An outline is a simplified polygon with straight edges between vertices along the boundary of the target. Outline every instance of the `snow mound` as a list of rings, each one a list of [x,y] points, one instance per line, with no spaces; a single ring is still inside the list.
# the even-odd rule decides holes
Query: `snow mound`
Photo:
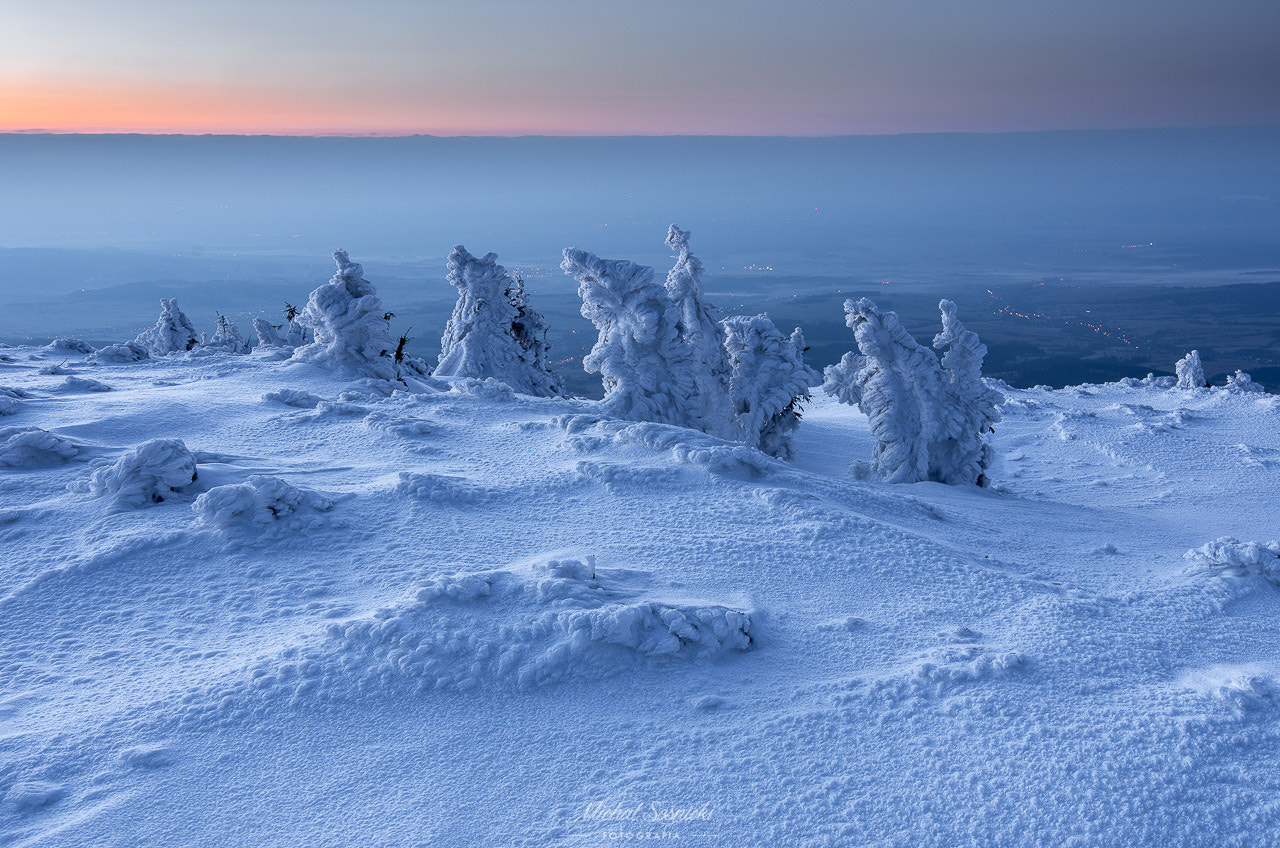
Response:
[[[64,352],[71,352],[85,354],[90,354],[95,352],[95,348],[82,340],[73,338],[60,337],[55,339],[46,346],[46,350]]]
[[[173,298],[166,298],[161,300],[162,311],[155,325],[137,336],[132,343],[125,343],[140,347],[152,356],[163,356],[178,352],[190,351],[199,345],[199,339],[194,326],[178,306],[177,300]]]
[[[1232,537],[1223,537],[1189,551],[1183,557],[1193,564],[1188,569],[1194,572],[1203,572],[1232,577],[1259,576],[1280,586],[1280,542],[1242,542]]]
[[[278,402],[288,406],[305,409],[313,409],[324,399],[308,392],[291,389],[282,389],[262,394],[263,402]]]
[[[117,505],[139,507],[169,499],[196,480],[196,458],[180,439],[155,439],[143,443],[125,453],[114,464],[95,470],[89,479],[89,491],[96,496],[111,496]]]
[[[329,510],[335,502],[315,491],[294,486],[277,477],[254,475],[245,482],[214,487],[197,497],[192,506],[202,522],[208,526],[224,530],[240,528],[263,529],[275,526],[288,519],[293,519],[290,524],[315,513]]]
[[[329,282],[311,291],[308,303],[299,316],[300,323],[313,331],[313,342],[297,348],[289,361],[310,363],[347,376],[395,380],[397,376],[392,353],[396,346],[389,334],[387,314],[374,286],[364,279],[362,265],[352,262],[345,250],[333,253],[338,269]]]
[[[69,376],[64,382],[57,387],[55,391],[67,393],[105,392],[112,391],[112,387],[102,382],[91,379],[74,376]]]
[[[123,364],[136,362],[150,358],[147,348],[135,341],[130,341],[119,344],[109,345],[99,349],[91,355],[90,359],[99,363]]]
[[[15,812],[24,813],[36,810],[53,804],[60,800],[66,793],[65,787],[59,784],[43,781],[20,781],[13,784],[3,796],[4,806]]]
[[[366,416],[363,423],[371,430],[389,436],[413,440],[430,435],[436,432],[436,425],[432,422],[421,418],[393,415],[375,410]]]
[[[0,416],[13,414],[16,413],[21,405],[20,400],[31,396],[22,389],[0,386]]]
[[[527,567],[455,574],[433,578],[398,606],[378,610],[369,617],[329,625],[325,642],[316,648],[293,648],[251,670],[252,684],[261,689],[284,687],[296,695],[338,696],[353,683],[358,691],[393,688],[399,683],[427,689],[468,690],[485,684],[524,688],[555,682],[577,674],[611,675],[635,667],[637,660],[705,660],[752,647],[751,613],[719,604],[650,598],[642,591],[648,575],[636,571],[596,569],[593,557],[582,560],[555,560]]]
[[[23,469],[59,465],[75,457],[80,450],[73,442],[42,429],[33,427],[0,427],[0,466]]]
[[[553,418],[551,423],[564,429],[568,435],[566,441],[570,448],[580,453],[590,453],[612,446],[638,445],[655,451],[668,451],[675,461],[711,472],[736,472],[752,478],[782,467],[778,461],[759,450],[742,444],[728,442],[684,427],[648,422],[632,422],[601,418],[590,414],[572,414]]]
[[[461,508],[489,501],[495,496],[495,491],[459,477],[421,472],[400,472],[396,491],[398,495],[414,500]]]
[[[1225,703],[1238,713],[1280,705],[1280,681],[1273,670],[1259,664],[1230,665],[1226,664],[1193,671],[1184,676],[1182,684],[1200,696]]]

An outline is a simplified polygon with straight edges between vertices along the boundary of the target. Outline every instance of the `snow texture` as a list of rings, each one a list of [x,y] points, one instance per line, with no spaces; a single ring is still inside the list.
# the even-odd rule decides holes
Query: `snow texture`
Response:
[[[782,459],[790,459],[792,437],[800,423],[802,404],[810,399],[810,388],[819,381],[819,374],[804,363],[805,343],[800,329],[796,328],[790,337],[784,336],[766,315],[732,317],[724,320],[725,341],[723,347],[727,351],[732,370],[733,409],[743,429],[746,444]]]
[[[115,463],[94,471],[89,480],[89,491],[96,496],[110,496],[116,505],[124,507],[138,507],[170,499],[194,482],[197,475],[196,458],[180,439],[152,439],[126,452]]]
[[[693,379],[699,401],[697,429],[729,439],[746,438],[749,443],[757,441],[756,434],[750,431],[756,422],[739,422],[734,413],[735,405],[739,399],[733,387],[734,367],[725,344],[725,332],[715,316],[716,309],[705,299],[702,282],[703,264],[689,249],[690,232],[671,224],[665,244],[677,253],[676,263],[668,273],[665,288],[676,309],[677,319],[676,330],[678,338],[688,350],[692,363]]]
[[[279,478],[265,475],[253,475],[244,483],[217,486],[198,496],[191,506],[205,525],[225,530],[248,529],[265,529],[286,521],[329,510],[334,505],[332,500],[314,491],[296,487]]]
[[[38,468],[63,464],[77,456],[80,450],[74,442],[37,427],[0,427],[0,466],[16,469]]]
[[[176,298],[166,298],[161,300],[162,311],[154,326],[140,334],[134,339],[134,343],[143,348],[150,356],[161,356],[193,350],[199,343],[199,338],[193,325],[179,307]],[[107,347],[98,353],[100,358]]]
[[[525,333],[527,342],[540,333],[545,337],[545,329],[532,323],[524,325],[517,305],[510,297],[516,286],[504,267],[498,264],[494,252],[477,258],[458,244],[448,258],[448,281],[458,289],[458,300],[442,336],[440,357],[434,376],[500,380],[520,393],[538,396],[554,396],[562,391],[561,382],[549,371],[545,358],[545,343],[524,348],[517,333]],[[526,305],[526,320],[541,324],[541,314],[530,313]]]
[[[369,377],[395,381],[397,375],[392,356],[395,345],[389,334],[386,312],[373,285],[364,279],[362,266],[350,261],[348,254],[340,249],[333,254],[338,270],[330,281],[312,291],[306,306],[299,315],[299,322],[312,331],[313,341],[296,349],[289,361],[312,364],[348,377]]]
[[[1198,350],[1193,350],[1175,364],[1176,382],[1176,388],[1199,388],[1207,386],[1203,367]]]

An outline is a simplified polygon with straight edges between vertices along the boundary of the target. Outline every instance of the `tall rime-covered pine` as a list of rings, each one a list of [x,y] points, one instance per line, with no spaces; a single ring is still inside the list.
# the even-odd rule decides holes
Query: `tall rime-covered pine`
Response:
[[[454,248],[448,259],[448,281],[458,289],[459,296],[442,338],[437,376],[493,378],[508,384],[518,392],[540,396],[551,396],[561,393],[561,381],[546,368],[545,345],[524,347],[518,334],[527,333],[532,337],[545,334],[540,315],[527,309],[522,317],[519,307],[508,294],[516,287],[504,267],[496,263],[496,253],[477,258],[460,245]]]
[[[677,311],[677,333],[680,340],[687,347],[694,362],[693,376],[700,401],[697,413],[699,417],[698,429],[726,438],[734,439],[743,438],[744,432],[734,416],[733,371],[725,345],[724,329],[713,313],[717,310],[705,300],[702,283],[703,263],[689,251],[690,232],[671,224],[665,242],[677,255],[676,263],[668,273],[665,288]],[[748,431],[746,436],[749,442],[753,438]]]
[[[175,298],[166,298],[161,300],[162,311],[155,325],[137,336],[133,342],[140,346],[153,356],[164,356],[172,353],[192,350],[199,345],[199,337],[192,323],[180,309]]]
[[[702,419],[694,359],[679,335],[679,315],[665,288],[654,281],[654,269],[625,260],[606,260],[577,248],[566,248],[561,268],[578,282],[583,314],[600,331],[596,344],[582,362],[587,373],[600,373],[605,391],[602,407],[611,416],[701,429]]]
[[[992,450],[987,438],[1000,418],[998,407],[1004,397],[983,383],[981,371],[987,349],[974,332],[967,330],[958,318],[956,304],[946,298],[939,303],[943,330],[933,339],[933,348],[946,350],[941,361],[946,377],[943,395],[934,418],[939,428],[930,447],[930,478],[945,483],[986,484],[985,474],[991,463]]]
[[[810,398],[810,389],[819,379],[818,373],[804,363],[804,339],[798,327],[789,337],[783,335],[766,315],[729,317],[722,323],[726,334],[724,346],[731,364],[734,410],[748,445],[783,459],[791,458],[791,436],[800,424],[801,404]]]
[[[384,308],[373,285],[364,279],[362,266],[350,261],[347,252],[339,250],[333,254],[338,270],[330,281],[312,291],[307,304],[298,316],[299,324],[312,330],[313,341],[296,349],[289,362],[306,362],[350,376],[395,380],[397,376],[392,355],[396,345],[390,337]]]

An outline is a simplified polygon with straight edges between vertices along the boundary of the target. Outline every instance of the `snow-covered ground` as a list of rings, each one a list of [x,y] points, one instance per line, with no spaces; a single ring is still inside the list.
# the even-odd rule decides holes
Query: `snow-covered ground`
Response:
[[[0,807],[0,845],[592,846],[611,845],[1263,845],[1280,830],[1280,548],[1224,544],[1183,557],[1221,537],[1264,543],[1280,536],[1280,396],[1112,385],[1006,392],[990,489],[858,482],[849,467],[872,456],[866,419],[855,409],[818,397],[805,410],[792,463],[679,427],[601,420],[592,401],[521,397],[490,381],[435,381],[439,391],[395,393],[261,354],[174,357],[97,365],[75,350],[0,349]]]

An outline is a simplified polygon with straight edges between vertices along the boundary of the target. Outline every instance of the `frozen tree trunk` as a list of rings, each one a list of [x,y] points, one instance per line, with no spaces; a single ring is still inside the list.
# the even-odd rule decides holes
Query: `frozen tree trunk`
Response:
[[[733,413],[736,398],[732,387],[734,370],[724,343],[724,330],[715,316],[714,307],[705,300],[701,279],[703,268],[701,261],[689,251],[690,232],[671,224],[665,244],[677,253],[676,263],[667,275],[665,288],[676,309],[678,338],[689,348],[694,364],[694,377],[700,402],[698,410],[700,430],[729,439],[742,439],[745,433]],[[746,436],[749,442],[753,437],[748,429]]]
[[[137,336],[133,342],[140,346],[153,356],[162,356],[177,352],[189,351],[199,345],[199,338],[194,327],[188,318],[179,308],[176,299],[168,298],[161,300],[162,311],[155,325]]]
[[[257,343],[259,347],[281,347],[285,346],[285,342],[279,335],[274,326],[264,319],[256,317],[251,321],[257,338]]]
[[[313,364],[349,377],[365,377],[395,381],[397,375],[392,355],[396,345],[390,337],[385,311],[373,285],[364,279],[362,266],[350,261],[346,251],[335,251],[334,257],[338,270],[330,281],[311,292],[307,305],[298,316],[301,325],[312,330],[313,341],[296,349],[289,361]]]
[[[225,350],[230,353],[243,354],[248,352],[248,346],[237,326],[224,315],[219,314],[215,331],[213,335],[206,343],[206,347]]]
[[[1176,388],[1199,388],[1207,385],[1201,360],[1198,350],[1193,350],[1176,363],[1175,370],[1177,379]]]
[[[518,308],[508,294],[516,287],[504,268],[496,263],[496,254],[490,253],[478,259],[460,245],[454,248],[448,259],[448,281],[458,289],[459,296],[442,338],[439,363],[434,376],[494,378],[525,394],[548,396],[560,394],[560,383],[537,358],[538,351],[522,347],[517,334],[526,330]]]
[[[933,340],[934,349],[947,349],[941,358],[945,374],[944,389],[935,419],[940,427],[930,447],[930,479],[949,484],[961,483],[983,485],[993,456],[988,439],[1000,417],[998,407],[1004,398],[983,382],[981,371],[987,349],[973,332],[967,330],[958,318],[955,302],[943,299],[940,303],[943,329]]]
[[[600,335],[591,352],[582,361],[587,373],[599,373],[606,393],[601,405],[607,414],[626,419],[656,422],[701,429],[700,398],[694,374],[696,367],[689,348],[680,340],[678,311],[663,287],[654,282],[654,269],[624,260],[607,260],[575,248],[566,248],[561,268],[578,282],[582,314],[596,326]]]
[[[747,444],[779,458],[790,459],[792,454],[791,437],[800,424],[802,403],[810,398],[810,389],[819,379],[818,373],[804,363],[803,354],[805,347],[801,331],[797,328],[790,337],[784,336],[766,315],[730,317],[723,322],[725,337],[724,345],[732,370],[731,385],[734,411],[741,426]]]

